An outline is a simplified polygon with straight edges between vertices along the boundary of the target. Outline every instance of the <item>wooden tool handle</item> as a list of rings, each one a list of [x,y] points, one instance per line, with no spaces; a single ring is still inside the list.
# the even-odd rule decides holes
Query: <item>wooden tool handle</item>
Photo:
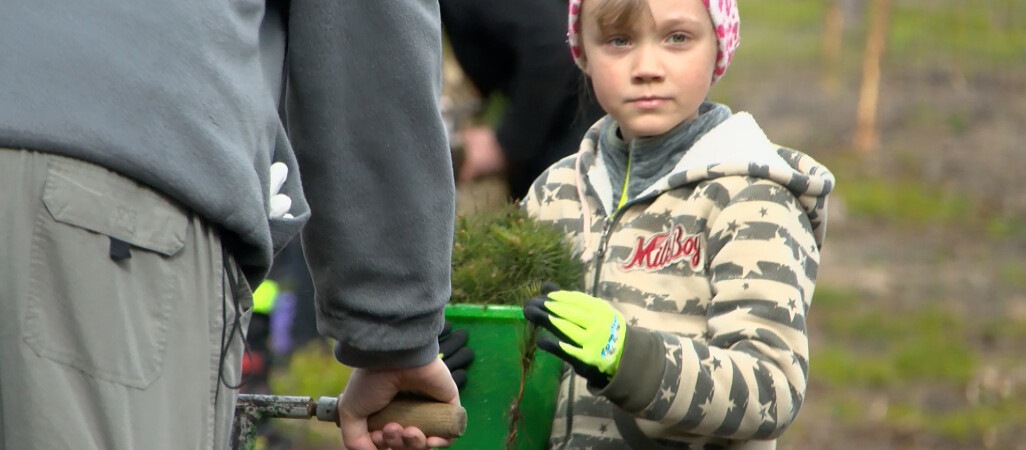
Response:
[[[397,397],[386,407],[368,418],[368,429],[373,430],[381,430],[387,423],[394,422],[404,426],[414,426],[420,428],[427,436],[437,436],[445,438],[455,438],[460,436],[464,433],[466,426],[466,410],[461,406],[426,399]]]

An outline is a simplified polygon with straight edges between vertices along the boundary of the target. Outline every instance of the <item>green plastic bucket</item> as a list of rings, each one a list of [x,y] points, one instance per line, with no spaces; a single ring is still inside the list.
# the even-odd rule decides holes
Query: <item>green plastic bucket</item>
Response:
[[[474,350],[475,356],[469,368],[467,381],[460,393],[461,404],[466,409],[468,421],[465,434],[453,442],[452,449],[490,450],[507,448],[506,440],[510,430],[510,417],[511,407],[520,391],[523,370],[522,353],[529,326],[524,318],[520,307],[464,304],[451,304],[446,306],[445,315],[455,328],[467,329],[468,345]],[[545,351],[535,350],[533,361],[525,379],[519,405],[519,417],[516,423],[516,437],[509,449],[544,449],[549,436],[562,361]]]

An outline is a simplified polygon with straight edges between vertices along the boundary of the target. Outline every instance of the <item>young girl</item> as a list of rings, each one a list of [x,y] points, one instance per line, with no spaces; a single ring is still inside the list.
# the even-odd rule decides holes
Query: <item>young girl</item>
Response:
[[[832,174],[809,156],[771,143],[749,113],[732,113],[726,106],[704,102],[712,84],[723,74],[739,41],[736,0],[571,0],[569,41],[573,56],[589,79],[607,116],[590,128],[577,154],[552,165],[535,183],[522,204],[533,217],[562,227],[580,248],[587,270],[583,292],[555,291],[526,302],[526,318],[552,331],[556,339],[541,337],[538,346],[563,358],[575,369],[563,375],[550,443],[554,448],[769,448],[794,419],[804,398],[808,366],[808,346],[805,317],[811,302],[825,228],[826,197],[835,184]]]

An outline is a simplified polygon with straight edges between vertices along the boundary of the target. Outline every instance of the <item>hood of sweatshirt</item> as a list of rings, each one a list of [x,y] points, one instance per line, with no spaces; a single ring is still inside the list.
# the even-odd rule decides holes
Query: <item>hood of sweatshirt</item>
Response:
[[[810,219],[817,245],[822,246],[826,228],[826,213],[827,197],[834,187],[835,181],[833,174],[824,166],[806,154],[772,143],[752,116],[744,111],[731,115],[696,140],[690,148],[680,150],[683,154],[668,173],[652,181],[635,196],[631,197],[624,206],[653,197],[673,189],[711,179],[730,176],[750,176],[770,180],[787,188],[796,197]],[[587,200],[597,199],[607,215],[616,210],[614,189],[610,180],[610,170],[604,158],[599,155],[599,140],[614,120],[609,115],[595,124],[587,133],[580,148],[577,160],[578,188],[583,195],[583,189],[591,189],[595,195]],[[666,134],[648,140],[663,140],[670,146],[677,141],[672,130]],[[659,142],[646,142],[647,146]]]

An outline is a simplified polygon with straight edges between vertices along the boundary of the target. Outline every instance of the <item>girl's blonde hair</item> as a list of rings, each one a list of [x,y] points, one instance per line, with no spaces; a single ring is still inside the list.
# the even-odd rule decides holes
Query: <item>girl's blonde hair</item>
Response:
[[[647,0],[588,0],[597,2],[595,13],[596,21],[601,31],[616,31],[629,29],[633,23],[636,23],[642,14],[650,11]]]
[[[632,25],[637,22],[642,14],[647,13],[651,14],[647,0],[589,0],[589,2],[597,2],[596,8],[594,14],[600,32],[605,33],[613,31],[625,31],[630,29]],[[580,58],[583,63],[587,64],[587,59],[582,44],[580,50]]]

